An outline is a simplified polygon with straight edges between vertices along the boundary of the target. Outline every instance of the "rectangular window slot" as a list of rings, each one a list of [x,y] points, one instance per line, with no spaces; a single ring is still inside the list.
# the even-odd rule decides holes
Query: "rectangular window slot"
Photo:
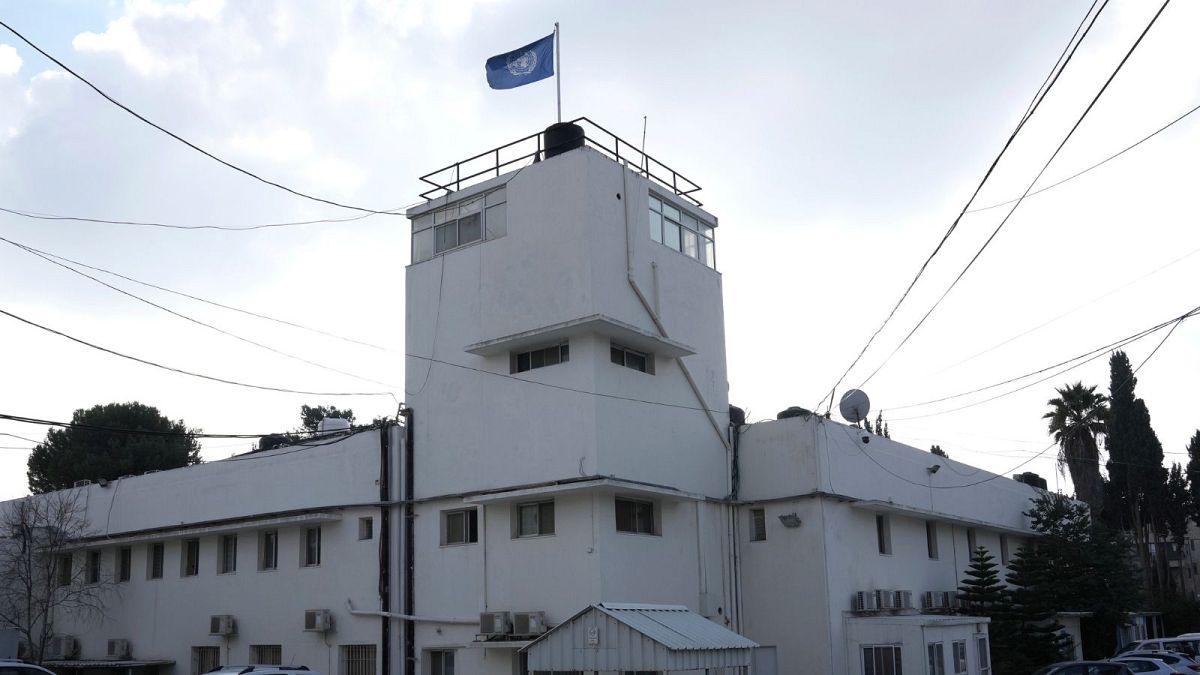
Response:
[[[305,528],[302,540],[301,561],[302,566],[309,567],[321,565],[321,527]]]
[[[696,217],[670,204],[658,196],[651,194],[649,198],[649,232],[651,240],[664,245],[702,263],[715,270],[715,246],[713,236],[713,228]]]
[[[181,568],[181,576],[188,577],[198,575],[199,563],[199,539],[185,539],[182,543]]]
[[[656,515],[653,501],[649,501],[620,498],[615,499],[616,529],[620,532],[640,534],[660,534],[656,522]]]
[[[610,359],[612,363],[626,367],[631,369],[650,374],[654,374],[654,360],[653,355],[633,350],[614,343],[610,344]]]
[[[765,541],[767,538],[765,508],[754,508],[750,509],[751,521],[751,541]]]
[[[890,524],[890,517],[885,514],[876,514],[876,521],[878,552],[882,555],[892,555],[892,546]]]
[[[570,355],[568,342],[556,345],[518,353],[510,354],[510,373],[526,372],[530,370],[568,362]]]
[[[929,559],[936,560],[939,558],[939,553],[937,523],[934,521],[926,521],[927,551]]]
[[[132,547],[120,547],[117,551],[117,582],[127,582],[131,580],[132,557]]]
[[[550,535],[555,533],[555,505],[553,501],[545,501],[518,504],[514,505],[514,537],[529,537]]]
[[[478,539],[478,511],[474,508],[442,511],[442,529],[441,546],[476,543]]]
[[[160,542],[150,544],[148,551],[147,574],[148,579],[159,579],[163,578],[165,550],[165,544]]]
[[[237,534],[228,534],[220,536],[219,545],[219,574],[228,574],[236,572],[237,554]]]
[[[277,569],[278,563],[278,530],[264,530],[259,533],[259,562],[258,567],[259,571],[267,571]]]
[[[358,520],[358,538],[360,541],[373,539],[373,518],[369,517],[360,517]]]

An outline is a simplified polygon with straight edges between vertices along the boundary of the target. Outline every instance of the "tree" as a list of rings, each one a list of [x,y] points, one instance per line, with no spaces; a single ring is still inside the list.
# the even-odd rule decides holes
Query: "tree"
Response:
[[[75,542],[87,534],[88,528],[76,491],[61,491],[43,495],[35,495],[9,502],[0,507],[0,530],[4,535],[0,540],[0,627],[12,627],[29,647],[31,660],[40,664],[49,642],[56,630],[56,617],[67,614],[75,621],[99,618],[104,615],[104,601],[113,587],[113,580],[88,569],[86,551],[77,562]]]
[[[1009,572],[1006,579],[1011,588],[1010,618],[1013,632],[1021,646],[1013,655],[1015,672],[1025,673],[1063,659],[1073,646],[1073,642],[1055,616],[1059,609],[1055,604],[1054,584],[1058,583],[1053,566],[1055,562],[1052,557],[1038,547],[1021,546],[1009,561]]]
[[[340,410],[335,406],[318,406],[314,407],[302,404],[301,411],[302,429],[311,432],[317,431],[320,421],[327,417],[344,419],[353,424],[355,417],[351,409]]]
[[[1096,386],[1084,387],[1081,382],[1055,389],[1060,396],[1048,400],[1051,410],[1042,416],[1049,421],[1048,430],[1059,446],[1058,464],[1067,466],[1075,488],[1077,497],[1089,505],[1094,513],[1099,514],[1103,506],[1104,484],[1099,469],[1099,453],[1097,437],[1105,433],[1108,412],[1106,395],[1095,392]]]
[[[985,547],[979,546],[972,553],[970,564],[964,573],[965,577],[960,583],[958,595],[963,613],[976,616],[990,616],[993,610],[1001,606],[1005,599],[1005,587],[1001,584],[994,559]]]
[[[930,452],[935,455],[949,459],[948,455],[939,445],[935,444],[930,448]]]
[[[1200,475],[1200,429],[1198,429],[1191,439],[1186,449],[1189,456],[1187,467],[1187,476],[1191,479],[1189,483],[1190,501],[1189,512],[1193,521],[1200,527],[1200,479],[1192,478]]]
[[[188,428],[182,420],[173,421],[160,414],[157,408],[136,402],[100,405],[74,411],[71,427],[49,430],[44,442],[36,446],[29,456],[27,474],[30,492],[38,494],[72,487],[78,479],[113,480],[125,475],[140,474],[150,470],[165,470],[200,463],[199,444],[194,435],[198,430]],[[107,431],[111,428],[124,431]]]
[[[1164,517],[1166,527],[1175,545],[1180,549],[1185,545],[1190,508],[1191,498],[1188,479],[1184,476],[1181,464],[1173,463],[1170,470],[1166,486]]]
[[[1109,502],[1115,511],[1108,516],[1110,521],[1133,533],[1143,562],[1147,585],[1152,587],[1161,583],[1165,575],[1166,560],[1152,561],[1150,553],[1150,539],[1159,539],[1166,528],[1166,495],[1167,471],[1163,466],[1163,448],[1151,426],[1149,413],[1144,400],[1135,397],[1136,378],[1125,352],[1117,351],[1110,357],[1110,414],[1107,423],[1106,447],[1109,454]]]

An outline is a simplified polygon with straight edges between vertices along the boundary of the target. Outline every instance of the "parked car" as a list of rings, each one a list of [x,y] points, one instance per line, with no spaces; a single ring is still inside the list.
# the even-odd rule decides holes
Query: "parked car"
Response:
[[[1071,661],[1054,664],[1037,671],[1032,675],[1132,675],[1134,671],[1124,664],[1111,661]]]
[[[1166,651],[1178,653],[1194,659],[1200,652],[1200,638],[1156,638],[1132,642],[1119,649],[1113,657],[1118,657],[1130,652],[1139,651]]]
[[[1112,663],[1121,663],[1135,673],[1150,675],[1176,675],[1177,672],[1163,661],[1147,657],[1121,657],[1112,659]]]
[[[37,665],[14,659],[0,659],[0,675],[55,675],[52,671]]]
[[[1200,672],[1200,663],[1191,658],[1174,652],[1128,652],[1118,657],[1114,657],[1114,661],[1128,657],[1150,658],[1161,661],[1171,668],[1172,672],[1193,675]]]
[[[310,670],[306,665],[229,665],[219,666],[208,673],[215,675],[320,675],[320,673]]]

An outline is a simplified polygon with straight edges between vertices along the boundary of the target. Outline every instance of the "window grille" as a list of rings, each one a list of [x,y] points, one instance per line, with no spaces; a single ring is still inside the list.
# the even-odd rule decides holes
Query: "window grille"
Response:
[[[220,648],[217,646],[193,646],[191,649],[192,675],[201,675],[209,672],[217,668],[221,665],[220,660]]]
[[[340,659],[340,666],[339,675],[376,675],[376,647],[373,643],[363,645],[343,645],[339,647]]]
[[[251,645],[249,649],[250,659],[250,663],[254,665],[280,665],[282,662],[282,652],[281,645]]]
[[[767,539],[765,509],[761,508],[750,509],[751,519],[751,541],[763,541]]]

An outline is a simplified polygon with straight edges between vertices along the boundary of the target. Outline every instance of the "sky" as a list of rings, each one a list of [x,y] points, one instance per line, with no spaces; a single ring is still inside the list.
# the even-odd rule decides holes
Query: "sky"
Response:
[[[554,120],[554,82],[492,92],[484,82],[483,61],[548,34],[560,21],[563,115],[587,116],[630,141],[639,141],[646,118],[646,151],[700,184],[706,209],[718,216],[717,257],[723,280],[731,401],[760,421],[794,404],[811,409],[846,369],[968,200],[1087,10],[1091,2],[792,2],[554,3],[532,0],[293,2],[0,0],[0,19],[140,114],[230,162],[297,190],[380,211],[418,203],[420,175],[541,129]],[[0,241],[0,309],[86,340],[165,365],[245,382],[307,391],[392,392],[381,396],[327,397],[247,389],[166,372],[101,353],[0,315],[0,412],[56,420],[98,403],[138,400],[205,432],[259,434],[296,428],[301,404],[351,406],[361,420],[394,413],[403,397],[404,267],[409,257],[407,220],[393,216],[236,232],[38,220],[0,213],[0,237],[127,276],[375,345],[368,346],[301,331],[92,272],[115,286],[305,361],[270,352],[162,312]],[[1078,381],[1108,389],[1106,357],[988,402],[1039,377],[937,404],[905,406],[966,392],[1055,364],[1180,315],[1200,304],[1199,112],[1100,168],[1022,202],[985,252],[903,348],[890,355],[1006,215],[1007,207],[969,213],[842,387],[863,386],[895,438],[1004,475],[1031,469],[1069,493],[1041,417],[1056,386]],[[359,215],[282,192],[212,161],[122,112],[7,32],[0,29],[0,207],[41,213],[191,225],[240,226]],[[1200,2],[1173,2],[1037,184],[1050,185],[1117,153],[1200,103]],[[1014,199],[1026,189],[1157,9],[1158,2],[1113,0],[973,203],[978,208]],[[1182,323],[1138,374],[1137,394],[1145,399],[1169,461],[1178,461],[1200,422],[1194,384],[1200,377],[1200,321]],[[0,499],[25,494],[27,450],[46,433],[42,427],[0,420]],[[206,440],[202,456],[212,461],[249,448],[252,440]],[[1126,348],[1136,366],[1156,347],[1164,330]]]

